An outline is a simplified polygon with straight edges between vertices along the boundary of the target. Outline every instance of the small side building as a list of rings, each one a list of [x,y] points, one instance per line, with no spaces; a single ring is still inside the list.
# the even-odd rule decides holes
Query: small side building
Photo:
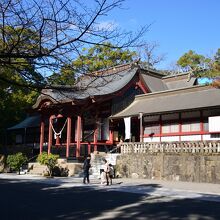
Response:
[[[33,157],[33,156],[38,154],[39,152],[39,142],[40,132],[39,128],[40,120],[40,115],[38,114],[33,114],[35,115],[30,115],[25,118],[24,120],[17,124],[9,128],[7,128],[6,139],[7,145],[6,152],[7,154],[11,154],[19,152],[23,152],[29,157]]]
[[[143,142],[172,142],[195,141],[203,141],[220,140],[220,90],[211,86],[206,86],[194,85],[194,86],[182,88],[176,88],[148,94],[136,96],[134,102],[121,112],[112,116],[111,119],[115,119],[128,117],[132,119],[137,117],[142,118],[141,132],[140,134]]]

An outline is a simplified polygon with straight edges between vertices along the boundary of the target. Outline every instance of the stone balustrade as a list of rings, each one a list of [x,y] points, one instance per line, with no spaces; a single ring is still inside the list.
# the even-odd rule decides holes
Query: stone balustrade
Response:
[[[136,153],[136,154],[143,153],[151,153],[149,154],[158,153],[181,153],[202,154],[206,153],[208,154],[215,153],[220,154],[220,141],[196,141],[194,142],[173,142],[153,143],[132,142],[125,142],[121,144],[121,153],[123,154]]]

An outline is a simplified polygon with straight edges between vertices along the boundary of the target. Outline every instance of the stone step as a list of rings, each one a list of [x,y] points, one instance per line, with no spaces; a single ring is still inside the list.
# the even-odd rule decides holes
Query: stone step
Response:
[[[44,165],[42,165],[38,163],[29,163],[28,165],[28,169],[30,174],[42,175],[47,169],[48,168]]]
[[[34,174],[41,175],[46,172],[47,168],[41,169],[43,168],[34,168],[33,170],[29,170],[30,175],[31,174]]]
[[[47,167],[45,166],[33,166],[33,169],[45,169]]]

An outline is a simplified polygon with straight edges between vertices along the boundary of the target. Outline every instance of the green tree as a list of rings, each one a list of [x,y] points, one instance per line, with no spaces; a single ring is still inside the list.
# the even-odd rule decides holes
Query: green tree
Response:
[[[21,153],[19,153],[12,155],[8,155],[7,159],[7,163],[11,169],[19,172],[19,176],[20,174],[20,170],[23,164],[27,162],[27,157],[25,156]]]
[[[8,26],[4,26],[4,37],[0,38],[0,55],[4,52],[5,53],[12,53],[17,54],[17,56],[11,57],[6,55],[2,57],[0,56],[0,63],[4,63],[1,66],[3,71],[0,71],[0,80],[8,83],[15,82],[12,84],[21,85],[27,88],[28,84],[30,88],[33,83],[38,80],[39,84],[43,82],[43,78],[36,70],[35,57],[19,57],[18,53],[24,53],[28,51],[37,52],[38,48],[39,37],[36,32],[28,28],[24,28]],[[8,77],[7,71],[10,73],[16,74],[17,76],[16,78]],[[19,82],[16,80],[18,77],[23,78]],[[12,47],[9,52],[9,45]]]
[[[220,48],[219,48],[214,56],[212,67],[212,71],[213,75],[218,76],[220,75]]]
[[[51,154],[47,154],[46,152],[42,152],[44,153],[38,155],[37,160],[40,164],[45,165],[46,165],[49,171],[50,178],[52,175],[54,167],[55,168],[57,161],[57,160],[59,157],[59,155]]]
[[[0,121],[1,119],[0,128],[0,145],[4,143],[4,140],[6,129],[21,120],[25,117],[25,109],[31,106],[34,102],[39,94],[38,90],[34,89],[31,86],[35,80],[39,82],[39,84],[44,84],[43,78],[35,71],[36,67],[33,62],[33,58],[28,57],[24,58],[16,58],[4,57],[0,59],[0,63],[3,62],[6,64],[1,66],[0,73]],[[18,46],[20,51],[24,52],[30,50],[34,51],[37,50],[37,44],[39,40],[37,33],[27,28],[23,29],[19,27],[4,26],[4,37],[0,38],[0,55],[3,50],[8,50],[8,45],[16,44],[12,49],[13,53],[18,53],[16,46]],[[28,78],[30,73],[34,77]]]
[[[201,68],[208,68],[208,65],[211,60],[202,55],[198,54],[191,50],[181,56],[177,62],[178,65],[184,69],[182,70],[189,71],[194,71],[201,70]]]
[[[183,71],[188,71],[192,72],[195,76],[199,76],[212,77],[220,75],[220,49],[218,49],[218,50],[213,58],[209,58],[204,56],[205,55],[198,54],[191,50],[186,53],[182,56],[181,56],[177,62],[180,68],[181,67]]]
[[[0,128],[0,145],[5,143],[4,142],[5,134],[7,128],[11,126],[25,118],[26,114],[25,109],[30,108],[30,107],[34,102],[39,94],[38,90],[33,90],[28,87],[20,86],[19,87],[20,84],[25,85],[27,85],[25,79],[20,76],[16,69],[14,69],[3,67],[0,71],[0,76],[4,76],[8,81],[13,80],[14,84],[10,84],[9,82],[3,81],[1,82],[0,87],[0,121],[1,119]]]
[[[53,74],[49,79],[51,83],[56,84],[73,84],[75,80],[75,77],[79,76],[79,75],[87,73],[91,73],[91,74],[95,71],[108,68],[117,65],[128,63],[133,61],[136,57],[136,53],[127,49],[118,48],[113,45],[110,43],[106,43],[103,45],[96,45],[88,49],[86,48],[83,49],[83,55],[81,55],[70,64],[71,65],[66,65],[61,68],[61,70],[60,74],[56,73]]]

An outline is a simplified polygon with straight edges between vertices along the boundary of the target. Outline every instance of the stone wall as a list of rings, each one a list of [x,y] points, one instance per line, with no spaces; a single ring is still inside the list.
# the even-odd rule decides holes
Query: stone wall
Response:
[[[5,159],[5,156],[0,154],[0,172],[1,174],[4,170],[6,161]]]
[[[74,162],[67,162],[67,159],[58,159],[57,162],[57,164],[54,170],[54,175],[57,176],[72,176],[81,177],[83,174],[83,165],[82,163]],[[44,165],[42,165],[37,162],[31,162],[33,163],[28,163],[28,169],[30,174],[41,175],[49,176],[48,175],[48,168]]]
[[[160,180],[181,181],[199,182],[216,183],[220,183],[220,153],[218,152],[213,153],[218,145],[217,143],[213,145],[216,148],[212,151],[209,143],[204,143],[204,148],[209,145],[209,150],[207,151],[182,152],[182,150],[174,151],[168,151],[162,150],[162,146],[156,146],[160,150],[156,152],[152,149],[155,149],[151,146],[151,151],[147,150],[144,152],[140,150],[141,149],[143,150],[143,146],[139,145],[140,148],[139,151],[135,145],[135,149],[131,149],[132,145],[130,145],[130,153],[122,153],[117,159],[117,171],[120,175],[124,177],[139,178],[156,179]]]

